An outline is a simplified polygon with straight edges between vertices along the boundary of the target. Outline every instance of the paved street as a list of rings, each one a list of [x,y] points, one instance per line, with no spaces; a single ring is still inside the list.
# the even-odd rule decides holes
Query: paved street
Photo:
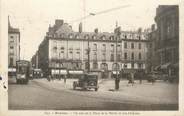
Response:
[[[79,90],[81,89],[75,90],[72,89],[72,83],[75,79],[68,79],[66,84],[64,84],[63,80],[57,80],[49,82],[45,79],[35,79],[30,81],[28,85],[19,85],[15,84],[15,80],[11,79],[9,82],[9,92],[8,90],[9,98],[9,109],[16,110],[16,109],[35,110],[43,110],[47,109],[52,110],[176,110],[178,102],[178,88],[177,84],[172,84],[165,82],[161,81],[157,82],[153,85],[145,81],[140,85],[137,80],[136,85],[132,86],[131,85],[127,86],[127,81],[123,79],[120,83],[120,91],[113,91],[114,85],[114,81],[110,79],[106,80],[99,80],[100,89],[96,92],[93,90],[85,91]]]

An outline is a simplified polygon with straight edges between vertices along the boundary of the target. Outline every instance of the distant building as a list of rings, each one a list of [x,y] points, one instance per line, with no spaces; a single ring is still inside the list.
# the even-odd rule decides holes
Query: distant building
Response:
[[[156,55],[155,49],[156,51],[155,45],[156,47],[156,41],[158,37],[158,33],[155,25],[154,23],[151,27],[151,30],[148,34],[148,38],[147,49],[148,53],[147,51],[147,57],[146,61],[147,67],[146,65],[147,72],[150,72],[156,70],[158,67],[159,69],[160,64],[159,63],[159,57],[160,56]]]
[[[16,61],[19,60],[20,60],[20,32],[18,28],[13,28],[11,25],[9,19],[8,22],[8,65],[9,71],[15,71],[16,69],[15,70],[16,65]]]
[[[31,60],[31,64],[32,68],[38,68],[38,51],[36,51],[36,53],[32,56]]]
[[[161,5],[157,8],[156,12],[156,16],[155,19],[157,26],[158,38],[156,39],[155,48],[156,55],[159,56],[158,64],[161,64],[160,68],[166,72],[167,74],[171,75],[173,74],[178,75],[179,65],[179,9],[177,5]],[[173,67],[172,69],[170,68]]]
[[[66,69],[68,71],[72,70],[73,71],[86,71],[88,68],[88,41],[89,39],[90,57],[90,71],[98,73],[102,77],[111,77],[112,71],[124,69],[124,68],[129,69],[133,69],[133,70],[141,68],[141,69],[145,69],[145,55],[146,51],[145,47],[146,41],[145,33],[141,32],[126,32],[122,31],[120,37],[117,41],[117,64],[116,61],[116,38],[114,33],[104,32],[99,32],[98,29],[95,29],[94,32],[82,32],[82,25],[80,22],[79,28],[79,32],[74,32],[71,27],[71,26],[66,23],[62,20],[56,20],[54,26],[50,27],[44,39],[40,45],[38,51],[38,68],[41,68],[45,73],[53,74],[61,72]],[[125,47],[125,42],[128,47]]]
[[[139,30],[135,32],[128,31],[123,31],[122,30],[121,35],[122,55],[122,60],[121,58],[122,65],[122,69],[126,70],[128,69],[145,70],[146,66],[146,61],[147,47],[146,47],[148,42],[147,37],[147,32],[142,32],[142,31],[140,28]]]

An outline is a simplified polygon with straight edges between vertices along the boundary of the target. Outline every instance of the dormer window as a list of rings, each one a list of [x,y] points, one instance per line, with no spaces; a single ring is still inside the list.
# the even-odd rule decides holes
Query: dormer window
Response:
[[[105,40],[106,38],[104,34],[101,38],[101,40]]]
[[[114,36],[112,36],[111,35],[110,40],[114,40]]]
[[[70,39],[73,38],[73,34],[69,34],[69,37]]]
[[[127,39],[127,35],[124,35],[124,38]]]
[[[89,35],[85,35],[85,39],[89,39]]]
[[[62,34],[64,33],[60,34],[60,38],[64,38],[64,34]]]
[[[76,39],[79,39],[79,35],[76,35]]]
[[[94,41],[96,38],[95,34],[93,37]]]

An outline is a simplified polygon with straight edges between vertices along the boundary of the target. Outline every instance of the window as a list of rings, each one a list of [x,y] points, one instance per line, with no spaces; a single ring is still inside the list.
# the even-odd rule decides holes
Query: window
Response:
[[[102,55],[102,60],[105,61],[106,59],[106,54],[104,52]]]
[[[121,46],[119,44],[117,47],[117,51],[120,52],[121,50]]]
[[[139,53],[139,59],[141,59],[142,55],[141,57],[141,53]]]
[[[141,49],[141,43],[139,43],[139,49]]]
[[[85,35],[85,39],[89,39],[89,35]]]
[[[69,38],[73,38],[73,34],[71,34],[70,33]]]
[[[96,63],[93,63],[93,69],[98,69],[98,63],[94,62]]]
[[[138,65],[139,70],[140,69],[142,68],[142,64],[140,62]]]
[[[105,40],[106,39],[105,34],[103,37],[102,35],[102,40]]]
[[[97,48],[97,44],[94,44],[94,49],[96,52]]]
[[[114,52],[114,46],[115,45],[111,44],[111,51]]]
[[[70,51],[69,54],[69,59],[73,59],[73,51]]]
[[[112,36],[111,35],[110,40],[114,40],[114,36]]]
[[[131,59],[134,60],[134,53],[131,54]]]
[[[85,62],[85,69],[88,69],[89,65],[89,63],[87,62]]]
[[[119,64],[115,63],[113,65],[113,70],[119,70],[120,68]]]
[[[150,43],[150,48],[152,48],[152,43]]]
[[[117,54],[117,61],[120,61],[121,59],[121,55],[119,54]]]
[[[64,51],[60,51],[62,52],[59,54],[60,56],[59,55],[60,59],[64,59]]]
[[[134,63],[131,63],[131,67],[134,68]]]
[[[126,38],[124,39],[127,39],[127,35],[123,36]]]
[[[10,36],[10,38],[15,38],[12,36]]]
[[[104,70],[108,70],[108,65],[106,63],[102,63],[101,65],[101,69]]]
[[[124,48],[127,48],[127,42],[124,43]]]
[[[97,58],[97,53],[95,52],[93,57],[93,61],[94,59],[96,62]]]
[[[127,64],[124,64],[123,67],[126,68],[127,68]]]
[[[167,29],[166,27],[167,31],[167,37],[169,37],[171,33],[171,21],[167,21]]]
[[[141,36],[139,34],[138,37],[139,41],[141,38]]]
[[[76,58],[79,59],[80,59],[80,52],[78,52],[80,51],[76,52]]]
[[[63,33],[59,35],[61,36],[59,37],[64,38],[64,34]]]
[[[14,47],[15,46],[10,46],[10,49],[13,49]]]
[[[131,43],[131,48],[134,49],[134,43]]]
[[[96,38],[95,34],[93,37],[94,41]]]
[[[76,35],[76,39],[79,39],[79,35]]]
[[[103,46],[102,50],[105,51],[106,51],[106,45],[104,43]]]
[[[13,58],[11,56],[10,60],[10,64],[8,65],[13,66]]]
[[[113,63],[114,59],[114,54],[111,54],[111,57],[110,59]]]
[[[127,57],[127,53],[124,53],[124,58],[126,61]]]

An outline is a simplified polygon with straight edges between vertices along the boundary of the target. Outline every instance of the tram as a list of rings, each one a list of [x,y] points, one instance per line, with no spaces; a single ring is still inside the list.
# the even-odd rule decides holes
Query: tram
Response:
[[[25,60],[18,60],[20,61],[16,61],[16,80],[17,84],[28,84],[29,80],[30,70],[30,62]]]

